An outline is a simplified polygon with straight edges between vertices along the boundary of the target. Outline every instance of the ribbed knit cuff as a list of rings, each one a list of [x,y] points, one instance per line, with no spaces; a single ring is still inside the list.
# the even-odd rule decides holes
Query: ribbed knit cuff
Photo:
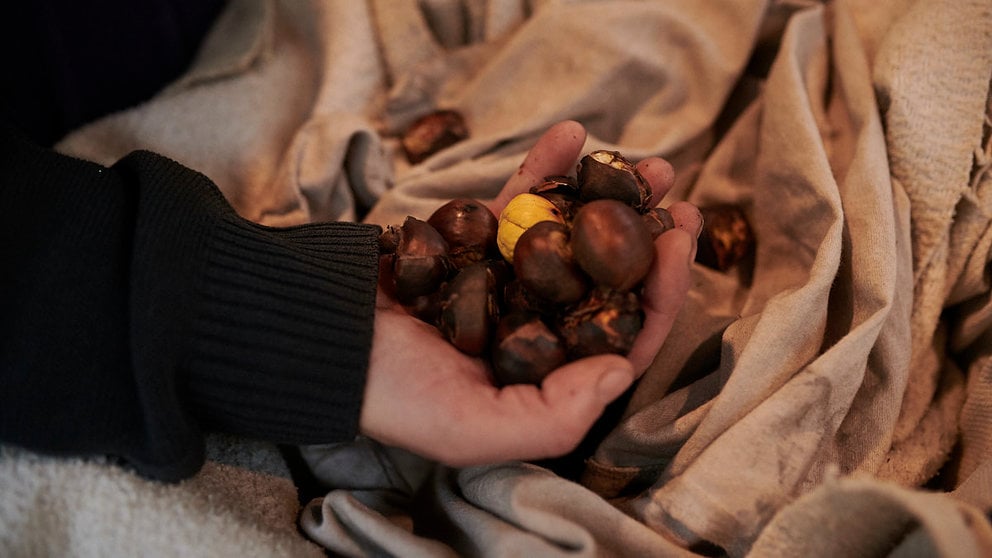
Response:
[[[351,223],[316,224],[284,229],[267,228],[234,217],[220,221],[206,245],[206,264],[197,287],[199,298],[193,325],[194,342],[187,386],[193,404],[204,427],[289,443],[322,443],[349,439],[356,435],[371,345],[378,265],[378,227]]]

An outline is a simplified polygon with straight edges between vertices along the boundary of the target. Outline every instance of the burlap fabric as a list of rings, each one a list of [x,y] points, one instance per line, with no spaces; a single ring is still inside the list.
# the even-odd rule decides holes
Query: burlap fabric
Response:
[[[983,556],[992,548],[992,293],[992,161],[989,83],[992,76],[992,5],[988,1],[932,0],[566,2],[550,0],[369,0],[363,3],[246,0],[232,3],[190,73],[147,104],[88,126],[59,144],[63,151],[109,164],[137,146],[159,151],[211,176],[244,216],[275,226],[321,219],[360,219],[385,224],[427,214],[451,196],[492,197],[542,130],[562,119],[579,119],[591,132],[585,149],[616,148],[634,159],[660,154],[673,162],[679,177],[671,197],[703,205],[731,201],[745,207],[758,241],[753,264],[723,273],[695,265],[691,295],[665,347],[591,447],[582,474],[570,479],[541,464],[510,463],[454,471],[369,440],[303,451],[328,493],[302,509],[298,523],[310,541],[341,555],[486,555]],[[71,504],[52,509],[31,494],[73,490],[76,465],[10,452],[3,455],[4,475],[46,476],[21,497],[4,496],[7,531],[15,514],[43,514],[46,519],[3,541],[44,540],[32,531],[105,549],[128,530],[127,522],[100,532],[99,542],[58,519],[78,512]],[[404,162],[395,138],[413,118],[440,106],[466,115],[472,136],[417,166]],[[203,526],[202,538],[243,529],[248,501],[213,491],[223,519]],[[160,491],[134,478],[122,489],[136,501],[159,497]],[[176,489],[202,499],[205,486],[194,480]],[[146,507],[169,530],[169,512]],[[163,542],[148,553],[169,554],[176,550]],[[269,531],[301,543],[277,525]]]

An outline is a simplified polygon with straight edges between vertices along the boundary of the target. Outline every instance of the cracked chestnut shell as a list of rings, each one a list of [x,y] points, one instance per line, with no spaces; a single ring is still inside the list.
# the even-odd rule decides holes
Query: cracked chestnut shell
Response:
[[[406,130],[401,139],[402,147],[409,162],[413,164],[419,163],[441,150],[461,141],[467,138],[469,134],[465,120],[461,113],[454,110],[437,110],[421,117],[414,121]]]
[[[754,236],[748,220],[742,207],[734,204],[717,204],[700,208],[704,224],[699,238],[696,261],[708,267],[725,272],[738,263],[754,254]]]
[[[567,176],[549,176],[540,184],[530,188],[529,193],[536,194],[552,202],[561,213],[566,223],[570,222],[581,205],[579,198],[578,184],[575,178]]]
[[[675,228],[675,222],[673,217],[667,209],[657,207],[643,213],[643,219],[653,239],[655,239],[663,233]]]
[[[612,199],[620,201],[640,212],[652,207],[653,192],[650,185],[637,169],[635,165],[625,158],[618,151],[598,150],[586,155],[580,159],[577,172],[577,180],[579,188],[579,197],[583,202],[601,199]]]
[[[481,201],[469,198],[456,198],[442,205],[427,219],[427,223],[434,227],[442,236],[449,245],[448,255],[451,262],[458,269],[498,254],[497,242],[498,219]]]
[[[466,354],[477,356],[483,354],[490,343],[499,314],[499,308],[497,276],[493,268],[485,262],[480,262],[461,269],[444,289],[438,321],[438,328],[451,344]]]
[[[626,355],[630,350],[643,324],[643,313],[638,296],[632,292],[622,292],[606,288],[596,288],[591,292],[590,296],[561,317],[557,328],[559,334],[565,345],[569,359],[576,359],[601,354],[612,353]]]
[[[504,285],[502,303],[506,313],[512,313],[520,311],[536,313],[544,315],[554,315],[558,310],[558,306],[551,302],[537,296],[525,287],[518,278],[514,277]]]
[[[572,224],[570,245],[576,262],[592,279],[595,284],[602,285],[618,290],[628,290],[639,284],[648,273],[654,258],[653,240],[640,214],[622,202],[610,199],[601,199],[586,203],[576,215]]]
[[[401,227],[389,226],[380,236],[380,249],[392,258],[391,269],[395,295],[403,303],[437,290],[449,273],[450,267],[447,257],[448,245],[439,232],[426,222],[412,217],[406,218]]]
[[[424,322],[432,325],[436,325],[440,315],[441,305],[441,295],[443,288],[443,284],[440,289],[424,295],[422,295],[403,301],[402,304],[406,312]]]
[[[521,384],[539,384],[552,371],[566,362],[566,353],[562,341],[545,323],[538,314],[523,312],[510,313],[499,322],[492,352],[493,375],[498,385]]]
[[[576,263],[570,245],[568,228],[563,224],[551,221],[544,221],[534,225],[523,233],[517,241],[513,263],[515,275],[526,289],[540,298],[556,304],[564,304],[576,302],[585,296],[590,287],[589,279]]]

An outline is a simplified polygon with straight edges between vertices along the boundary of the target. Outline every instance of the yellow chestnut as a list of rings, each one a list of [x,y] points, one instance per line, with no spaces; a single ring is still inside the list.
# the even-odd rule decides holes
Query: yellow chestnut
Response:
[[[514,249],[520,236],[533,225],[539,222],[545,221],[566,222],[561,212],[554,203],[540,195],[529,193],[522,193],[512,198],[500,214],[497,235],[497,246],[500,252],[507,261],[512,263]]]

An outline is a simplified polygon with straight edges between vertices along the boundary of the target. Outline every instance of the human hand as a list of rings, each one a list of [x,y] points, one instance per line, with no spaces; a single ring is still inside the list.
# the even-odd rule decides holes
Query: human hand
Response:
[[[496,387],[484,360],[463,354],[442,337],[438,330],[406,313],[401,306],[379,289],[372,348],[360,423],[362,433],[385,444],[401,447],[451,466],[465,466],[518,459],[527,460],[555,457],[571,452],[610,402],[626,390],[648,367],[667,336],[689,290],[689,271],[702,221],[697,208],[682,201],[668,206],[677,226],[655,240],[656,259],[645,282],[642,304],[646,319],[628,356],[600,355],[569,362],[548,375],[540,386],[522,384]],[[587,134],[578,122],[566,121],[551,127],[535,144],[516,173],[489,206],[496,216],[512,197],[543,181],[545,176],[569,174],[578,159]],[[672,165],[657,157],[638,162],[638,169],[651,184],[656,200],[661,200],[674,184]]]

